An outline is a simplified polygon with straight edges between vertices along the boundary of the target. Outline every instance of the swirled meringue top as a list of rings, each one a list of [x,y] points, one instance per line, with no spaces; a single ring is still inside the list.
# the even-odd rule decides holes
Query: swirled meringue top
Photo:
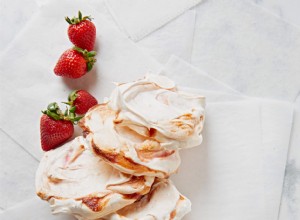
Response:
[[[147,75],[144,79],[128,83],[118,84],[116,89],[112,92],[108,106],[119,113],[116,120],[138,133],[142,135],[151,136],[161,143],[161,145],[167,149],[179,149],[193,147],[199,145],[202,141],[202,137],[201,133],[204,121],[204,116],[205,98],[201,96],[187,93],[178,90],[174,82],[164,76],[154,75]]]

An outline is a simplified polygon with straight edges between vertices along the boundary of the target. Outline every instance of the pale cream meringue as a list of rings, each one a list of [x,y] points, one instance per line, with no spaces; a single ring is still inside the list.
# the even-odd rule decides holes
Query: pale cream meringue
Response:
[[[171,181],[166,179],[161,179],[156,181],[153,185],[151,190],[149,194],[145,195],[139,200],[132,204],[114,213],[103,218],[103,220],[179,220],[183,218],[187,213],[191,211],[191,204],[189,200],[178,192],[178,191]]]
[[[196,95],[188,94],[178,90],[173,82],[164,76],[148,75],[143,79],[130,83],[118,84],[107,103],[96,106],[89,111],[79,124],[84,130],[87,136],[87,139],[94,148],[95,153],[122,172],[139,176],[144,175],[153,176],[164,178],[177,171],[180,164],[179,149],[197,146],[202,142],[202,137],[201,133],[204,121],[204,109],[205,101],[204,97]]]
[[[86,140],[82,137],[77,137],[72,141],[57,149],[46,152],[41,161],[36,176],[36,191],[39,197],[49,202],[53,213],[67,213],[73,215],[80,220],[87,219],[98,219],[106,215],[116,211],[134,202],[149,191],[154,181],[154,177],[137,177],[122,173],[106,163],[99,157],[93,153],[87,144]]]
[[[109,107],[119,113],[115,121],[119,121],[119,126],[125,126],[146,137],[150,136],[161,144],[161,146],[167,149],[178,149],[194,147],[199,145],[202,141],[202,137],[201,132],[203,128],[204,116],[205,98],[202,96],[191,94],[178,90],[174,82],[164,76],[148,74],[144,79],[128,83],[118,84],[116,89],[113,92],[108,103]]]
[[[148,137],[143,136],[124,126],[118,126],[118,122],[115,121],[117,113],[109,108],[106,104],[101,104],[96,106],[86,114],[85,118],[80,123],[80,125],[84,130],[87,135],[86,138],[92,147],[93,147],[94,153],[101,157],[107,162],[122,172],[139,176],[148,175],[146,176],[167,177],[177,170],[180,164],[180,158],[177,150],[168,150],[161,147],[160,143]]]

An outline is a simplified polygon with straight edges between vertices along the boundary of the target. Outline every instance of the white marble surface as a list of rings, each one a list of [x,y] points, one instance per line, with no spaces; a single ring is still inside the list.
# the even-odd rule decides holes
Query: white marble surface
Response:
[[[300,66],[298,61],[300,58],[300,30],[276,17],[271,16],[262,9],[246,1],[234,0],[210,0],[196,6],[197,13],[192,60],[192,64],[229,85],[233,88],[247,95],[259,97],[264,97],[289,101],[294,101],[299,92],[300,84]]]
[[[44,5],[48,0],[0,0],[0,14],[2,19],[0,21],[0,26],[2,30],[5,30],[5,32],[1,33],[0,50],[3,51],[16,36],[24,27],[33,15],[38,11],[40,6]],[[243,0],[246,1],[250,1],[266,10],[266,12],[272,13],[274,15],[299,27],[300,27],[300,15],[299,11],[300,5],[300,0]]]
[[[27,200],[34,191],[30,183],[33,177],[38,162],[24,150],[22,146],[5,133],[5,131],[0,131],[0,139],[1,143],[0,160],[1,171],[0,176],[0,196],[10,197],[10,199],[0,202],[0,213],[4,210],[11,208],[15,205],[16,201],[21,202]],[[0,0],[0,29],[5,31],[1,32],[0,49],[0,57],[6,50],[16,37],[24,28],[28,22],[38,11],[40,6],[44,5],[47,0]],[[286,177],[284,186],[282,204],[280,215],[280,220],[298,220],[300,216],[296,213],[300,213],[299,207],[296,206],[299,202],[300,181],[299,158],[300,141],[297,135],[293,134],[286,173]],[[292,24],[296,27],[300,27],[300,0],[243,0],[246,1],[251,1],[256,5],[263,8],[265,12],[276,16]],[[17,165],[12,169],[14,172],[10,174],[4,172],[11,162]],[[22,190],[15,191],[13,190],[6,190],[8,185],[14,185]],[[21,176],[24,185],[20,186],[20,182],[16,179]],[[24,160],[27,162],[22,164],[14,163],[19,160]],[[298,121],[299,117],[298,110],[296,110],[295,117]],[[299,128],[298,122],[296,120],[294,127]],[[299,106],[300,101],[295,104]],[[17,196],[22,194],[22,198]],[[24,172],[20,171],[24,168]]]
[[[300,17],[299,13],[300,5],[300,1],[298,0],[249,0],[251,1],[255,4],[263,8],[267,11],[292,24],[296,26],[300,27]]]
[[[6,199],[0,201],[0,207],[4,209],[11,207],[24,200],[31,199],[35,192],[33,181],[38,164],[37,158],[32,157],[32,155],[25,151],[23,147],[14,141],[13,141],[11,137],[0,128],[0,141],[1,145],[0,152],[0,165],[1,169],[0,176],[1,184],[0,193],[1,197]]]
[[[9,44],[18,34],[26,25],[30,18],[39,10],[37,3],[33,0],[0,0],[0,14],[1,18],[0,21],[1,35],[0,48],[1,54]]]
[[[191,61],[191,53],[193,45],[194,29],[195,25],[196,11],[194,10],[189,10],[181,16],[178,17],[168,24],[149,35],[144,38],[138,42],[138,45],[147,53],[156,58],[156,60],[162,64],[165,64],[168,60],[171,54],[175,55],[182,58],[187,61]]]

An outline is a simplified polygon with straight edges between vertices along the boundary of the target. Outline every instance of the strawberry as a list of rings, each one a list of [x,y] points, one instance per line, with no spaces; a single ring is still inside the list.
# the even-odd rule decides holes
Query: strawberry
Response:
[[[75,108],[71,108],[70,110],[66,110],[65,114],[63,114],[56,103],[52,103],[48,105],[47,110],[43,111],[42,110],[43,114],[40,120],[40,125],[41,145],[43,150],[46,151],[57,148],[60,145],[66,141],[72,136],[74,132],[74,128],[73,124],[80,120],[83,117],[76,117],[76,114],[74,112]]]
[[[93,57],[97,54],[94,50],[89,52],[86,50],[81,50],[83,49],[77,47],[73,47],[72,49],[67,50],[62,54],[57,63],[54,69],[54,73],[59,76],[71,78],[78,78],[86,74],[86,72],[90,71],[92,69],[93,65],[96,61],[97,60]]]
[[[78,18],[74,17],[71,19],[67,17],[64,19],[70,24],[68,28],[68,35],[71,42],[76,46],[87,50],[90,51],[94,49],[95,42],[96,36],[96,30],[95,26],[91,21],[91,20],[90,16],[81,17],[83,16],[79,10],[78,14]]]
[[[76,107],[75,109],[75,113],[78,114],[84,114],[92,107],[98,104],[97,100],[91,94],[84,90],[75,90],[69,94],[68,101],[66,104],[70,105],[72,107]]]

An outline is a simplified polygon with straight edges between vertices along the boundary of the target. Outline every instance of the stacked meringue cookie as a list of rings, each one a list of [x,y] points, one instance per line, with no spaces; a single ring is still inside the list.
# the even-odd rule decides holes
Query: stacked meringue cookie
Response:
[[[160,220],[173,219],[180,219],[191,210],[191,203],[187,198],[180,194],[168,177],[177,170],[180,164],[179,150],[199,145],[202,141],[201,133],[204,122],[204,97],[190,94],[180,91],[171,80],[163,76],[148,75],[143,79],[130,83],[118,84],[108,101],[91,108],[79,124],[84,131],[84,137],[79,137],[59,148],[46,152],[41,161],[36,176],[36,189],[39,197],[49,202],[53,213],[66,213],[74,215],[79,220],[99,219],[112,220],[156,219]]]

